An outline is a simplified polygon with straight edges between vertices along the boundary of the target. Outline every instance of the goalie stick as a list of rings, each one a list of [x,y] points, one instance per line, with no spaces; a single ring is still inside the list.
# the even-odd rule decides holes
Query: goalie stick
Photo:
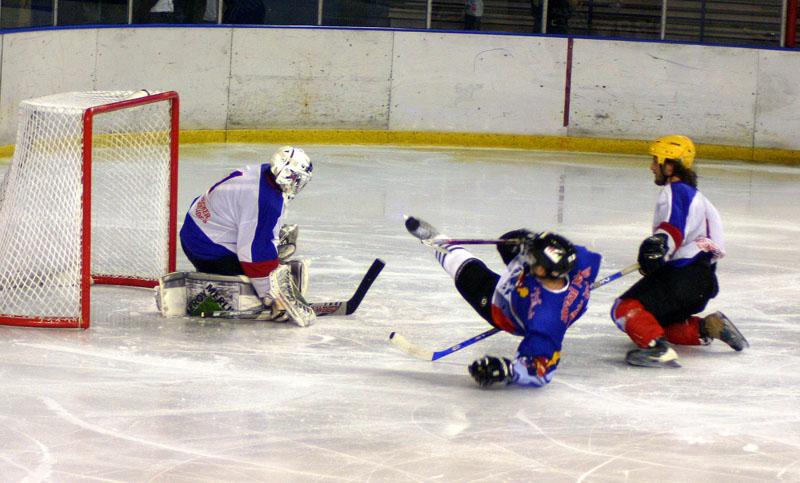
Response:
[[[309,304],[317,316],[346,315],[350,315],[356,311],[368,291],[386,264],[380,259],[375,259],[370,267],[365,274],[352,296],[346,301],[325,302],[313,303]],[[201,313],[201,317],[210,318],[243,319],[250,320],[267,320],[273,316],[270,310],[256,309],[255,310],[235,311],[223,311],[205,312]]]
[[[390,342],[400,350],[412,356],[425,360],[435,361],[452,353],[460,350],[501,331],[499,328],[493,328],[447,348],[437,351],[428,350],[414,344],[397,332],[391,332],[389,336]],[[591,287],[593,289],[600,287],[618,279],[625,275],[637,270],[640,264],[636,263],[594,282]]]

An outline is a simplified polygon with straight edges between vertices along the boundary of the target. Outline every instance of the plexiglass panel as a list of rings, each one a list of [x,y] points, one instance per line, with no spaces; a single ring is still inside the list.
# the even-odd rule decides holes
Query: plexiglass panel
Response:
[[[53,2],[50,0],[2,0],[0,3],[0,28],[19,28],[52,25],[53,23]]]
[[[370,1],[364,0],[325,0],[323,4],[323,25],[342,26],[377,27],[400,27],[400,25],[393,25],[390,18],[397,14],[402,15],[403,4],[409,3],[413,4],[418,2],[408,2],[385,0]],[[417,26],[403,25],[407,28],[418,28],[420,14],[416,13],[417,21]],[[424,9],[422,15],[422,28],[424,28]]]

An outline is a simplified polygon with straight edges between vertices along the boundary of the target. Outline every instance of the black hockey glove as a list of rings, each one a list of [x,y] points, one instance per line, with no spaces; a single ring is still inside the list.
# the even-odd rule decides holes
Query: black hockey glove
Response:
[[[508,265],[519,253],[523,244],[498,244],[497,247],[499,253],[504,263]],[[529,230],[523,228],[521,229],[511,231],[504,234],[499,237],[501,239],[511,239],[518,238],[526,239],[530,238],[532,240],[535,234]]]
[[[510,383],[513,375],[513,371],[511,361],[506,358],[500,358],[487,355],[480,359],[474,361],[469,367],[470,374],[481,387],[487,387],[495,383],[501,382]]]
[[[665,257],[668,251],[668,239],[666,234],[658,233],[647,238],[641,243],[637,260],[640,266],[639,271],[642,275],[647,276],[653,273],[665,264]]]

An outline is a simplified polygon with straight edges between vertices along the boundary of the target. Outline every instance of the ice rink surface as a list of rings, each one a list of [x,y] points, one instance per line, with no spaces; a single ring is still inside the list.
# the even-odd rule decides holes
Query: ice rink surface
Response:
[[[388,263],[356,314],[348,317],[324,317],[307,329],[279,324],[160,318],[149,289],[93,287],[92,327],[88,331],[24,329],[0,326],[0,481],[443,481],[590,481],[689,482],[800,481],[800,169],[699,161],[700,188],[718,207],[725,223],[728,254],[719,267],[721,293],[707,309],[724,311],[750,340],[751,348],[738,354],[717,341],[707,347],[679,347],[681,369],[635,368],[624,364],[624,354],[634,346],[607,315],[614,298],[639,277],[633,274],[595,291],[587,313],[566,334],[562,362],[551,385],[542,389],[509,387],[478,388],[465,370],[468,363],[485,353],[512,357],[519,340],[503,332],[433,363],[410,358],[387,343],[394,329],[416,343],[438,351],[488,329],[461,298],[428,249],[404,232],[402,214],[417,214],[454,237],[494,237],[516,227],[555,230],[603,254],[602,276],[634,263],[639,242],[648,234],[658,187],[652,184],[648,158],[502,150],[407,149],[382,147],[304,146],[314,161],[314,179],[290,206],[287,221],[300,224],[299,254],[311,259],[310,301],[347,299],[374,257]],[[213,145],[181,148],[180,208],[237,166],[265,161],[277,146]],[[472,250],[498,271],[502,265],[491,247]],[[191,268],[179,253],[179,269]]]

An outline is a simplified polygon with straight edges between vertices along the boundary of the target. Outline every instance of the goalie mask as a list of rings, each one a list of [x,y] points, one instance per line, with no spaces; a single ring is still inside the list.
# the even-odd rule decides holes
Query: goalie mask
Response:
[[[541,266],[545,269],[547,277],[554,278],[562,278],[567,276],[570,271],[574,268],[577,256],[575,249],[572,243],[562,236],[548,232],[543,232],[535,235],[531,241],[525,244],[525,252],[531,267],[535,265]]]
[[[696,150],[693,141],[688,137],[681,135],[669,135],[657,139],[649,146],[649,152],[656,160],[659,165],[663,165],[667,159],[679,162],[684,168],[691,169],[695,158]]]
[[[270,159],[271,172],[275,177],[276,182],[289,200],[293,199],[305,186],[312,177],[313,166],[310,159],[302,149],[289,146],[279,148]]]

